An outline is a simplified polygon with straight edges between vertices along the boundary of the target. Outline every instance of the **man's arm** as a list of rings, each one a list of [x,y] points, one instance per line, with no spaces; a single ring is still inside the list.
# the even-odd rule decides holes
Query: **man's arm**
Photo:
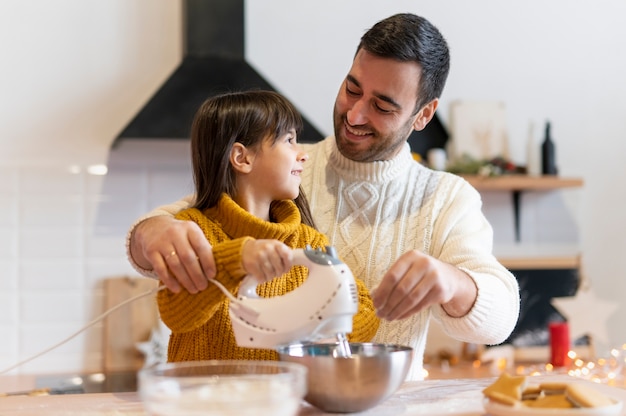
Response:
[[[195,196],[191,195],[175,203],[157,208],[140,219],[131,226],[127,238],[127,254],[129,261],[139,273],[151,277],[157,277],[173,292],[180,292],[181,286],[191,293],[195,293],[206,288],[208,278],[213,278],[215,273],[215,267],[211,251],[211,247],[203,233],[196,223],[189,221],[181,221],[174,218],[176,213],[189,207],[194,201]]]
[[[435,220],[429,254],[414,250],[404,253],[387,272],[372,296],[379,315],[387,319],[401,319],[430,306],[439,306],[432,309],[435,317],[441,321],[449,334],[460,340],[484,344],[495,344],[504,341],[514,328],[519,312],[519,289],[515,277],[498,262],[492,253],[493,232],[481,210],[482,203],[479,194],[468,184],[459,182],[451,188],[448,201]]]

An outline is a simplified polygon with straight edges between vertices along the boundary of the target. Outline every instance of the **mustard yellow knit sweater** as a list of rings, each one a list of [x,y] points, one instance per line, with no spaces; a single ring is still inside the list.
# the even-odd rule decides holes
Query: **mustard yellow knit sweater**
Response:
[[[278,239],[293,248],[303,248],[308,244],[315,248],[328,246],[328,238],[311,227],[302,224],[299,211],[293,201],[281,201],[272,205],[271,217],[277,222],[264,221],[248,213],[224,194],[217,205],[203,213],[194,208],[183,210],[175,218],[194,221],[201,227],[212,246],[217,269],[216,278],[235,295],[239,285],[246,274],[242,266],[241,252],[243,244],[248,238],[265,239]],[[168,362],[217,359],[278,360],[277,352],[270,350],[237,347],[228,312],[229,302],[215,285],[209,284],[208,289],[193,295],[183,289],[177,295],[165,289],[158,293],[157,300],[162,321],[172,330],[168,347]],[[380,325],[368,290],[360,279],[356,278],[359,295],[359,309],[353,320],[353,332],[347,336],[351,342],[370,342]],[[287,274],[258,286],[259,296],[268,297],[285,294],[302,284],[308,274],[305,266],[294,266]]]

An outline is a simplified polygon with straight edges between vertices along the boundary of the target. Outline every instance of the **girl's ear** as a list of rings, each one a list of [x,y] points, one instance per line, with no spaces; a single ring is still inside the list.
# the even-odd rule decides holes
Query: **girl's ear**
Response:
[[[254,158],[254,153],[249,150],[242,144],[238,142],[235,142],[231,150],[230,155],[230,162],[236,172],[249,173],[252,169],[252,165]]]

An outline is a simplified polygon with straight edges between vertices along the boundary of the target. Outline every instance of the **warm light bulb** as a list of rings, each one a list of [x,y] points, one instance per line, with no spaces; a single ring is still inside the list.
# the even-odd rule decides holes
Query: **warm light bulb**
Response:
[[[108,168],[106,165],[102,164],[95,164],[97,165],[92,165],[88,166],[87,171],[88,173],[92,175],[96,175],[100,176],[105,175],[108,173]]]

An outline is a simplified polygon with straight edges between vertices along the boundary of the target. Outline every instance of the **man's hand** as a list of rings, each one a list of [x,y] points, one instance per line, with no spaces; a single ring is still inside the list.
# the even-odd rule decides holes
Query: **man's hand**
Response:
[[[215,277],[216,269],[211,246],[197,224],[192,221],[181,221],[168,216],[155,216],[145,220],[136,226],[131,237],[130,252],[133,259],[141,268],[154,270],[160,279],[172,292],[177,293],[183,287],[192,294],[207,288],[208,280]]]
[[[388,320],[404,319],[434,304],[441,304],[448,315],[455,317],[461,317],[469,312],[477,297],[477,289],[472,279],[464,272],[454,266],[443,262],[416,250],[412,250],[402,255],[392,266],[383,277],[379,285],[373,293],[372,298],[379,317]]]

